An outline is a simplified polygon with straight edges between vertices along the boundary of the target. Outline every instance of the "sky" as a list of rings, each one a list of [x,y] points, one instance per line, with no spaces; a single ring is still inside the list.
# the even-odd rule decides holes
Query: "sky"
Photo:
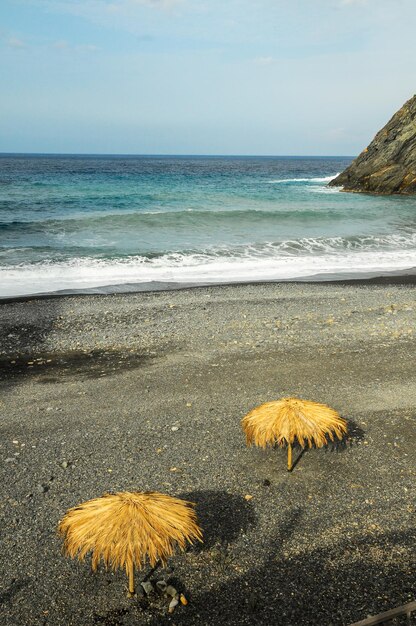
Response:
[[[143,154],[340,155],[357,155],[402,104],[416,92],[416,0],[0,0],[0,152],[104,153]]]

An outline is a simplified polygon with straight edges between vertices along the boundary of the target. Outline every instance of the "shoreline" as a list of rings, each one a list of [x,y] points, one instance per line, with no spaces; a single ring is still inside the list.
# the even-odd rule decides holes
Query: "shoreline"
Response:
[[[0,305],[9,303],[59,298],[90,296],[105,296],[119,294],[127,295],[132,294],[166,292],[214,287],[223,287],[277,284],[317,284],[360,285],[372,284],[376,285],[399,284],[407,285],[416,284],[416,266],[408,269],[386,272],[379,274],[371,272],[341,274],[321,274],[304,277],[258,281],[242,281],[205,283],[201,282],[191,283],[165,282],[133,283],[126,283],[105,285],[83,289],[65,290],[13,296],[0,296]]]
[[[0,507],[2,534],[0,598],[3,626],[93,626],[97,624],[132,626],[242,626],[280,624],[284,626],[344,626],[414,599],[414,526],[416,407],[414,357],[416,296],[413,283],[354,283],[276,283],[201,287],[197,289],[52,298],[6,303],[0,309],[0,377],[2,420],[0,473],[4,494]],[[157,490],[195,502],[205,542],[171,558],[168,567],[157,570],[156,579],[165,577],[189,599],[189,606],[178,606],[173,617],[159,598],[126,598],[124,572],[91,572],[89,564],[65,560],[55,526],[68,508],[109,491]],[[290,394],[333,406],[348,421],[349,435],[344,441],[305,451],[292,473],[286,471],[285,450],[246,448],[240,418],[260,403]],[[142,581],[149,567],[136,575]]]

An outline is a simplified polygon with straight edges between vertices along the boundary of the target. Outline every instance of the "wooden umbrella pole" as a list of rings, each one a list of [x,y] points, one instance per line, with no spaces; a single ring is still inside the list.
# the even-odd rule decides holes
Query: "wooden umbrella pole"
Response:
[[[292,446],[290,442],[288,444],[288,464],[287,462],[288,467],[288,471],[290,472],[292,468]]]
[[[129,593],[130,595],[134,595],[135,590],[134,585],[134,568],[132,563],[128,570],[129,586]]]

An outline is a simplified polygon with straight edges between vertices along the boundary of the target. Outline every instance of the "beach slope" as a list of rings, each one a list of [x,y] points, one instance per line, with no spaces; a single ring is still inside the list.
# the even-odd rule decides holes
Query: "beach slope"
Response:
[[[414,369],[415,285],[404,280],[396,283],[271,284],[210,287],[168,292],[40,299],[0,305],[1,363],[1,442],[0,467],[3,490],[0,512],[2,534],[0,593],[1,626],[29,625],[34,626],[172,624],[183,625],[220,624],[345,625],[414,599],[414,519],[416,386]],[[169,616],[166,603],[156,598],[127,599],[125,573],[91,572],[89,563],[72,562],[62,556],[56,525],[68,508],[110,490],[157,490],[195,501],[206,543],[170,560],[168,571],[161,568],[154,576],[169,578],[190,600]],[[336,445],[305,451],[292,473],[287,473],[285,450],[246,448],[240,420],[253,406],[288,394],[334,406],[349,423],[349,438]]]

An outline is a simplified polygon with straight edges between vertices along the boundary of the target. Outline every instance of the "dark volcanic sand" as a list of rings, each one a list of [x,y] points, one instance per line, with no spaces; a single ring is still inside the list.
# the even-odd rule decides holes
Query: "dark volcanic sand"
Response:
[[[193,289],[186,291],[46,299],[0,305],[0,356],[2,360],[0,461],[2,492],[0,515],[1,543],[0,620],[1,626],[174,624],[181,625],[221,624],[344,625],[415,599],[414,520],[416,382],[415,378],[415,292],[412,284],[318,284],[267,284]],[[79,564],[63,557],[55,526],[69,507],[110,490],[158,490],[195,501],[206,543],[170,560],[173,571],[159,570],[155,578],[169,577],[190,601],[168,616],[167,601],[126,599],[124,573],[91,573],[88,562]],[[246,449],[239,422],[246,412],[261,402],[292,394],[333,405],[350,422],[350,438],[338,446],[305,452],[292,474],[287,474],[285,450]]]

